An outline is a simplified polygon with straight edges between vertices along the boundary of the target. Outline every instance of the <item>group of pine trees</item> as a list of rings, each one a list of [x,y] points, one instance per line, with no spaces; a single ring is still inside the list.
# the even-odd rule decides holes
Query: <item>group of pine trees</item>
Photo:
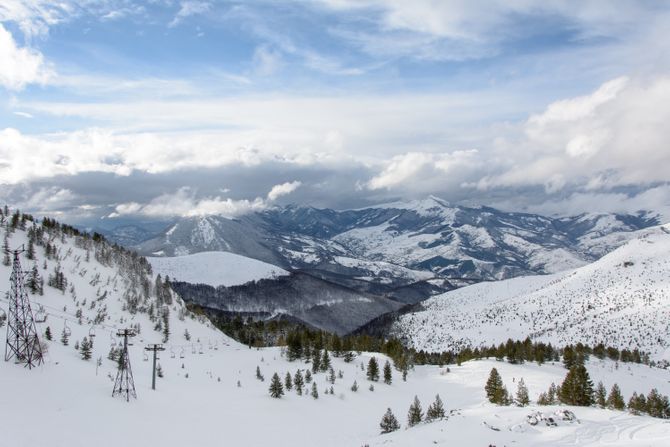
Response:
[[[433,403],[428,408],[424,416],[423,410],[420,401],[416,395],[413,401],[409,408],[407,416],[407,425],[410,429],[423,421],[430,422],[441,419],[445,417],[445,409],[442,401],[438,393]],[[380,426],[382,434],[398,430],[400,428],[400,424],[390,408],[389,407],[381,419]]]
[[[568,358],[567,364],[571,365],[562,383],[558,386],[552,383],[547,391],[540,393],[537,401],[538,405],[551,405],[562,404],[576,406],[596,406],[616,410],[628,410],[635,414],[645,413],[654,417],[670,419],[670,401],[668,396],[662,395],[654,388],[647,395],[634,393],[627,405],[619,387],[615,382],[608,395],[603,384],[600,381],[595,389],[586,368],[583,363]],[[510,405],[514,403],[521,406],[529,405],[528,389],[522,379],[519,380],[515,399],[512,399],[505,386],[501,377],[496,368],[492,368],[485,386],[486,397],[490,402],[499,405]]]

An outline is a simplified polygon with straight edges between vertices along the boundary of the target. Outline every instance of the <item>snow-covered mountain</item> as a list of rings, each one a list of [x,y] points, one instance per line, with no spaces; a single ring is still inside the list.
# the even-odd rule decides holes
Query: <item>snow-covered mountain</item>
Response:
[[[593,344],[600,343],[621,348],[638,349],[652,353],[659,358],[670,359],[670,224],[637,231],[634,238],[597,261],[583,267],[554,275],[522,277],[498,282],[486,282],[466,287],[433,297],[422,303],[421,310],[403,315],[393,326],[392,331],[418,349],[442,351],[460,347],[498,344],[510,338],[517,340],[529,336],[536,340],[549,341],[560,346],[578,342]]]
[[[288,275],[288,272],[274,265],[228,252],[201,252],[196,254],[172,257],[147,257],[155,274],[160,274],[163,278],[168,277],[173,281],[180,281],[195,284],[204,284],[212,286],[235,286],[262,279]]]
[[[380,268],[369,263],[383,262],[449,279],[466,278],[476,280],[500,279],[531,274],[551,273],[581,266],[596,259],[625,242],[631,232],[659,223],[649,212],[636,215],[583,215],[565,218],[550,218],[532,214],[503,212],[489,207],[454,206],[434,197],[423,200],[392,203],[363,209],[339,211],[295,206],[276,208],[231,219],[218,216],[196,217],[179,220],[160,236],[139,245],[140,252],[147,255],[170,256],[209,251],[228,251],[290,269],[306,269],[352,277],[368,277],[374,281]],[[402,278],[420,280],[421,274],[403,272]],[[398,278],[397,271],[388,277]]]

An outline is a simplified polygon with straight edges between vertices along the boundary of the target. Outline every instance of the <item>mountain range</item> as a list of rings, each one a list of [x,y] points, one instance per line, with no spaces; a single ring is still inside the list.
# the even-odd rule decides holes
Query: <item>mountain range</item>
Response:
[[[284,313],[294,316],[319,315],[305,322],[327,329],[342,332],[384,313],[398,310],[404,305],[418,303],[430,297],[471,283],[558,272],[583,266],[598,259],[633,237],[637,231],[660,223],[651,211],[634,214],[585,214],[567,217],[550,217],[527,213],[507,212],[484,206],[474,207],[454,205],[432,196],[422,200],[390,203],[355,210],[335,210],[293,205],[273,208],[237,217],[209,216],[181,218],[172,223],[162,232],[133,246],[140,254],[156,257],[175,257],[176,263],[192,254],[206,252],[229,252],[276,266],[288,272],[288,276],[263,279],[260,284],[236,284],[234,292],[226,289],[225,281],[210,280],[207,294],[202,287],[197,292],[185,284],[180,291],[188,302],[191,296],[197,303],[225,310],[262,312],[268,315]],[[107,231],[107,237],[128,243],[133,234],[147,236],[143,230],[131,230],[126,224],[119,232]],[[305,303],[315,306],[327,306],[327,312],[306,311]],[[319,290],[321,298],[315,298],[314,290]],[[360,315],[359,319],[350,320],[352,315]],[[229,298],[232,292],[236,297],[234,302]],[[370,311],[361,303],[370,303]]]

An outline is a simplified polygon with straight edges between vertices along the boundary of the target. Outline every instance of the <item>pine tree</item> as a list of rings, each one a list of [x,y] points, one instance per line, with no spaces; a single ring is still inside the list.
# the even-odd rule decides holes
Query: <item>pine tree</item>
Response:
[[[375,357],[371,357],[368,363],[367,372],[367,376],[368,380],[373,381],[378,381],[379,377],[379,368],[378,363]]]
[[[392,373],[391,366],[388,360],[385,363],[383,370],[384,383],[388,384],[389,386],[392,382]]]
[[[488,379],[485,386],[486,395],[488,399],[491,403],[500,404],[504,404],[504,385],[501,377],[496,368],[492,368]]]
[[[318,399],[319,396],[317,386],[315,382],[312,383],[311,395],[314,399]]]
[[[311,383],[312,381],[312,374],[308,368],[305,373],[305,382],[307,383]]]
[[[79,349],[81,356],[83,360],[89,360],[92,356],[92,345],[90,341],[89,341],[87,337],[84,337],[79,347]]]
[[[558,394],[561,402],[568,405],[584,406],[588,406],[592,405],[594,401],[593,394],[593,386],[588,373],[584,365],[579,364],[572,367],[567,374]]]
[[[557,403],[558,395],[558,391],[556,385],[552,382],[549,388],[547,393],[547,397],[549,402],[549,405],[553,405]]]
[[[607,393],[602,381],[599,381],[595,391],[595,404],[601,408],[605,408],[606,405],[607,407]]]
[[[269,388],[269,392],[272,398],[280,398],[284,393],[283,387],[280,379],[278,374],[275,372],[271,379],[271,383]]]
[[[256,378],[261,381],[264,381],[264,377],[261,373],[260,368],[261,367],[257,366],[256,371]]]
[[[169,309],[166,305],[163,309],[162,315],[163,325],[163,343],[167,343],[169,339],[170,334],[169,317]]]
[[[312,371],[313,373],[317,373],[321,368],[321,354],[319,349],[315,349],[315,350],[312,355]]]
[[[334,384],[336,379],[336,377],[334,369],[331,366],[329,370],[328,381],[332,384]]]
[[[527,388],[522,377],[518,382],[518,386],[516,396],[516,401],[518,405],[522,407],[528,405],[530,401]]]
[[[351,391],[353,392],[357,392],[358,390],[358,385],[356,381],[355,380],[351,387]]]
[[[434,420],[442,418],[446,415],[442,401],[438,393],[435,400],[428,408],[426,414],[426,422],[430,422]]]
[[[321,370],[322,371],[328,371],[331,367],[331,361],[327,350],[324,350],[324,353],[320,364]]]
[[[626,405],[620,390],[619,386],[615,383],[612,387],[610,391],[609,395],[606,401],[606,404],[609,409],[624,410]]]
[[[60,340],[63,345],[67,346],[69,343],[69,336],[65,329],[63,329]]]
[[[186,330],[185,328],[184,335],[185,340],[189,341],[191,340],[191,336],[187,328]]]
[[[381,433],[383,434],[392,432],[397,430],[401,427],[397,419],[392,412],[390,408],[388,408],[382,419],[380,423]]]
[[[49,341],[53,340],[52,339],[52,334],[49,326],[47,326],[45,332],[45,338]]]
[[[302,374],[301,373],[299,369],[295,374],[294,377],[293,381],[298,395],[302,395],[303,391],[304,382]]]
[[[646,411],[650,416],[658,418],[662,418],[666,419],[670,418],[670,402],[667,396],[660,394],[657,389],[653,388],[648,394],[646,398]]]
[[[408,411],[408,427],[412,427],[416,425],[422,421],[423,417],[423,413],[421,405],[419,400],[417,396],[415,396],[414,400],[410,407]]]
[[[3,243],[3,247],[2,249],[4,254],[3,259],[3,265],[8,266],[10,266],[12,262],[10,256],[10,249],[9,244],[8,233],[5,233],[5,235]]]
[[[284,384],[287,391],[291,391],[291,390],[293,387],[293,383],[292,378],[290,372],[287,372],[285,378]]]
[[[647,408],[646,407],[646,398],[644,394],[640,393],[634,392],[628,403],[628,409],[634,414],[640,414],[646,412]]]

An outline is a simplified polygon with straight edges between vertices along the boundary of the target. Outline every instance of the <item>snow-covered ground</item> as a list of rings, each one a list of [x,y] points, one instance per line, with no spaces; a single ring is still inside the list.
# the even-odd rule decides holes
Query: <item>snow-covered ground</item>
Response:
[[[652,353],[657,358],[670,359],[670,225],[639,231],[636,238],[592,264],[560,274],[517,278],[503,281],[477,284],[434,297],[424,302],[425,310],[403,315],[393,329],[408,340],[415,348],[433,351],[442,351],[469,345],[474,346],[497,344],[509,339],[522,340],[528,336],[537,340],[548,341],[560,346],[581,342],[591,344],[603,343],[609,346],[632,349],[637,348]]]
[[[516,382],[523,376],[533,400],[553,382],[561,382],[566,370],[560,365],[512,365],[492,360],[472,361],[448,369],[425,365],[411,371],[405,383],[395,371],[392,384],[375,383],[371,392],[362,367],[373,354],[363,353],[350,364],[333,357],[333,369],[344,374],[335,381],[333,395],[324,393],[331,385],[323,372],[315,375],[320,398],[288,392],[280,399],[272,399],[268,393],[269,380],[275,371],[281,376],[311,367],[301,361],[287,362],[278,348],[250,349],[224,336],[205,321],[183,313],[183,305],[177,297],[170,306],[170,334],[159,361],[166,377],[158,379],[156,391],[151,390],[151,361],[145,360],[144,348],[147,343],[160,343],[163,336],[144,313],[131,314],[125,310],[127,283],[117,269],[100,265],[93,256],[86,262],[85,251],[68,242],[59,242],[62,268],[77,294],[45,286],[45,296],[29,295],[36,308],[41,303],[49,314],[46,321],[37,325],[40,335],[49,327],[55,339],[45,342],[48,348],[44,365],[30,370],[11,362],[0,362],[0,417],[3,429],[0,445],[24,447],[157,446],[165,447],[252,446],[331,447],[373,445],[411,446],[446,445],[473,446],[499,445],[538,446],[582,445],[663,446],[670,444],[670,424],[662,420],[593,408],[572,408],[580,422],[559,422],[559,427],[527,426],[525,416],[534,411],[552,412],[562,407],[496,407],[486,401],[483,387],[491,367],[498,368],[509,390],[514,391]],[[602,380],[608,388],[616,380],[627,399],[633,390],[645,392],[656,386],[662,394],[670,393],[668,371],[637,365],[617,365],[608,361],[587,363],[594,381]],[[130,354],[138,397],[129,401],[111,396],[117,364],[106,357],[111,345],[118,346],[117,330],[132,325],[140,325],[141,333],[131,341]],[[425,410],[439,392],[450,418],[406,430],[406,412],[415,394],[420,399]],[[389,406],[403,425],[400,431],[380,436],[379,421]],[[73,347],[94,329],[95,333],[93,358],[86,362]],[[89,322],[104,305],[108,313],[103,323],[93,326]],[[65,325],[71,329],[70,344],[65,347],[59,340]],[[26,242],[20,230],[10,238],[11,247]],[[7,285],[10,269],[0,265],[0,281]],[[264,383],[254,378],[257,365],[265,377]],[[52,270],[56,261],[51,260],[43,274]],[[350,388],[355,379],[360,387],[355,393]],[[0,343],[5,343],[5,328],[1,328]],[[43,262],[42,248],[38,248],[39,266]],[[74,313],[82,311],[81,325]],[[374,353],[383,365],[384,356]],[[7,311],[7,302],[3,299],[0,304]]]
[[[173,280],[183,281],[195,284],[207,284],[215,287],[220,285],[227,286],[240,285],[255,280],[280,276],[289,274],[288,272],[274,265],[229,252],[202,252],[190,255],[170,257],[148,257],[155,274],[160,274],[164,277],[168,276]]]

